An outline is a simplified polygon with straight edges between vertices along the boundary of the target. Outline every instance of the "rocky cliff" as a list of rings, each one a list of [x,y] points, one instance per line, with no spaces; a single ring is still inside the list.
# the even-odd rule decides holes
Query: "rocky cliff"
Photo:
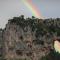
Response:
[[[53,44],[53,40],[55,37],[59,37],[60,35],[60,30],[59,32],[60,28],[60,22],[59,24],[60,20],[59,18],[55,19],[39,19],[34,17],[30,18],[26,18],[25,20],[23,15],[19,17],[15,17],[12,19],[10,19],[6,25],[5,29],[3,29],[3,37],[2,41],[4,42],[3,45],[3,50],[4,54],[3,52],[4,59],[9,60],[41,60],[41,58],[49,54],[51,50],[53,50],[54,49]]]

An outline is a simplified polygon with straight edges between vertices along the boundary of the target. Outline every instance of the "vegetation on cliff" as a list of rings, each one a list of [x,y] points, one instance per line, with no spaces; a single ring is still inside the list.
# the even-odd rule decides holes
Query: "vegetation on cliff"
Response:
[[[50,53],[46,56],[42,57],[41,60],[60,60],[60,53],[59,53],[54,50],[50,51]]]
[[[36,35],[38,38],[38,35],[42,35],[42,36],[47,33],[53,34],[57,34],[55,35],[60,36],[60,18],[52,19],[53,18],[47,19],[41,19],[35,18],[33,15],[32,18],[26,18],[25,20],[24,15],[19,16],[21,17],[14,17],[14,18],[9,20],[10,23],[14,23],[18,25],[20,25],[20,28],[21,26],[24,30],[24,27],[29,26],[30,26],[32,31],[35,31],[35,29],[37,34]]]

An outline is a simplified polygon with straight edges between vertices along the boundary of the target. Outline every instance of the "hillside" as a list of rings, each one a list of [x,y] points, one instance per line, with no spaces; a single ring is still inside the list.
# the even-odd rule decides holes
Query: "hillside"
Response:
[[[2,34],[3,37],[2,38],[3,44],[0,45],[3,45],[3,51],[2,49],[3,53],[3,56],[5,60],[42,60],[42,57],[48,56],[51,52],[53,50],[54,52],[54,45],[53,47],[54,42],[54,38],[57,38],[55,37],[59,38],[60,36],[60,18],[52,19],[53,18],[47,19],[41,19],[35,18],[33,15],[32,18],[26,18],[25,20],[24,15],[19,16],[21,17],[14,17],[13,19],[9,19],[7,24],[6,25],[5,29],[1,30],[3,31]],[[52,58],[51,60],[53,60]]]

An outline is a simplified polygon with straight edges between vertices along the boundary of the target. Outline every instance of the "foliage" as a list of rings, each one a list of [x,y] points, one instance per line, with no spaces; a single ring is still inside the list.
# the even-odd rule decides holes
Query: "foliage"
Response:
[[[33,15],[32,18],[26,18],[25,20],[24,15],[19,16],[21,17],[14,17],[14,18],[9,20],[10,23],[14,23],[18,25],[24,29],[25,27],[30,26],[30,27],[33,32],[36,31],[36,35],[38,38],[39,35],[43,35],[42,36],[48,32],[49,33],[53,33],[51,32],[55,33],[56,31],[57,35],[59,35],[60,37],[60,25],[59,21],[60,23],[60,18],[52,19],[41,19],[35,18]]]
[[[46,56],[41,58],[41,60],[60,60],[60,53],[57,52],[53,50]]]

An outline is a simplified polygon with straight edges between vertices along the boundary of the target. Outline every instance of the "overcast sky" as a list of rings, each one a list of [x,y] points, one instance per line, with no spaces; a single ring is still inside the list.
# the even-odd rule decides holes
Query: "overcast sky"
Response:
[[[7,23],[8,19],[9,19],[15,16],[20,16],[22,14],[26,16],[24,17],[29,17],[27,16],[31,17],[32,15],[31,11],[30,10],[22,1],[23,0],[0,0],[0,28],[4,28],[6,23]],[[50,17],[55,18],[60,17],[60,0],[33,0],[32,2],[36,7],[37,5],[37,7],[41,13],[42,15],[43,16],[47,18],[52,18]]]

